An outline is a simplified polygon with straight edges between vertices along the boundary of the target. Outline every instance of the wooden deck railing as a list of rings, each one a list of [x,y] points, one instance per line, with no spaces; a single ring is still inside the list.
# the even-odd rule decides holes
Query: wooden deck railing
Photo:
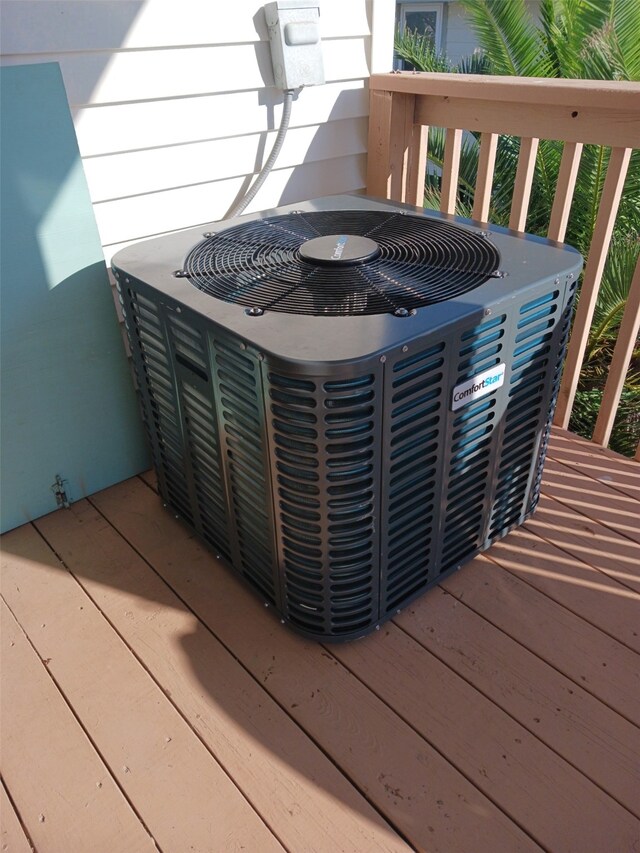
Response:
[[[402,72],[371,76],[370,85],[370,115],[367,193],[422,206],[427,158],[427,134],[429,125],[447,129],[441,191],[441,211],[453,214],[456,200],[463,129],[481,133],[478,167],[472,216],[480,222],[487,222],[498,138],[501,133],[522,138],[508,226],[518,232],[525,229],[539,139],[561,140],[564,146],[547,236],[561,242],[566,233],[583,143],[611,146],[611,154],[592,239],[587,258],[554,421],[564,428],[568,426],[604,267],[632,149],[640,147],[640,83],[568,80]],[[607,446],[640,322],[640,261],[631,287],[592,440]]]

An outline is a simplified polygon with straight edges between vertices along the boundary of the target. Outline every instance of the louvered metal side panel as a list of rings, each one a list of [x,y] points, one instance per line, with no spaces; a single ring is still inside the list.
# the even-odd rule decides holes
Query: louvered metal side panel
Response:
[[[299,631],[314,636],[332,636],[343,639],[364,634],[378,621],[379,550],[376,518],[380,472],[380,392],[377,384],[376,371],[351,377],[297,377],[267,369],[265,380],[268,391],[268,421],[273,452],[272,475],[277,517],[279,558],[284,580],[284,615]]]
[[[440,502],[438,493],[441,477],[443,425],[446,417],[444,394],[445,361],[449,354],[444,341],[427,341],[405,346],[406,354],[392,363],[387,361],[385,381],[385,422],[383,428],[383,444],[386,454],[383,478],[383,494],[381,512],[381,615],[390,614],[425,589],[437,575],[435,556]]]
[[[486,511],[490,494],[490,478],[494,445],[494,433],[499,423],[500,388],[449,414],[451,426],[445,445],[448,459],[443,488],[443,518],[440,543],[439,570],[443,573],[457,566],[482,545],[486,523]],[[453,387],[503,362],[508,315],[501,313],[464,331],[459,337],[455,356],[456,372],[452,383]]]
[[[225,477],[231,509],[232,550],[234,567],[260,594],[266,601],[280,606],[280,580],[275,556],[269,455],[264,420],[264,405],[258,359],[244,351],[244,345],[237,341],[209,335],[212,355],[217,408],[220,421],[220,440]]]
[[[550,402],[552,385],[549,364],[558,358],[562,304],[561,288],[552,286],[549,290],[513,309],[511,343],[511,351],[508,355],[509,371],[505,381],[506,406],[496,470],[494,474],[495,488],[489,520],[488,531],[489,540],[499,537],[524,518],[528,508],[530,488],[535,472],[539,448]]]
[[[151,443],[161,494],[188,522],[195,523],[190,493],[189,478],[179,404],[176,391],[176,379],[170,346],[166,334],[160,306],[129,287],[124,294],[124,312],[143,409],[143,415]]]
[[[571,324],[572,313],[577,291],[578,279],[573,275],[569,275],[567,282],[564,300],[566,304],[562,312],[558,334],[558,341],[551,385],[550,402],[542,436],[535,464],[535,473],[528,500],[527,513],[532,512],[538,503],[544,464],[559,391]]]
[[[377,371],[354,377],[324,382],[324,435],[327,458],[327,499],[329,544],[328,576],[330,587],[330,608],[332,632],[336,637],[361,634],[378,621],[379,571],[379,539],[376,527],[376,515],[379,500],[381,451],[380,426],[382,401],[380,378]]]

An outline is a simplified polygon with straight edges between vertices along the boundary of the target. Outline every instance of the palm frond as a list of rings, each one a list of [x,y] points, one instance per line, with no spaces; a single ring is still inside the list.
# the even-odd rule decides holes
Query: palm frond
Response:
[[[443,54],[436,51],[432,39],[429,34],[421,34],[416,31],[406,29],[401,33],[397,30],[394,42],[394,49],[397,56],[409,64],[411,68],[419,71],[451,73],[455,70],[450,60]]]
[[[489,61],[492,73],[508,75],[531,76],[551,76],[552,67],[542,48],[540,35],[523,0],[511,0],[507,3],[502,0],[459,0],[468,16],[472,27]]]

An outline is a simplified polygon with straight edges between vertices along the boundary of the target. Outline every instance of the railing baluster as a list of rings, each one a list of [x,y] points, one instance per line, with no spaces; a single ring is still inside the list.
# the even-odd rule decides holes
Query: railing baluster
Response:
[[[631,153],[631,148],[612,148],[594,231],[586,265],[560,389],[554,422],[559,426],[567,429],[579,379],[580,370],[583,360],[611,235],[613,230]]]
[[[427,161],[428,127],[423,125],[414,125],[409,152],[406,185],[406,202],[422,207],[424,202],[425,181]]]
[[[575,142],[566,142],[564,146],[548,231],[548,237],[559,242],[564,240],[570,210],[583,147],[583,143]]]
[[[498,139],[498,134],[492,133],[482,133],[481,138],[477,176],[472,215],[473,219],[485,223],[488,219]]]
[[[442,180],[440,210],[445,213],[451,214],[455,213],[455,207],[458,183],[461,148],[462,136],[462,130],[448,128],[446,136]]]
[[[602,399],[592,438],[594,442],[604,446],[608,445],[625,379],[630,360],[635,346],[640,325],[640,258],[639,258],[631,284],[616,342]]]
[[[537,138],[523,137],[521,141],[509,223],[509,228],[518,231],[524,231],[526,222],[537,153],[539,141]]]

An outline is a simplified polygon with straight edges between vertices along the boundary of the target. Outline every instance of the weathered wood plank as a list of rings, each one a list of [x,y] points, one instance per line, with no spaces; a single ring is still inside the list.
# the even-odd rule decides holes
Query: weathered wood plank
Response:
[[[515,180],[510,216],[509,223],[509,228],[521,232],[525,230],[526,221],[528,210],[539,142],[539,138],[523,137],[521,141]]]
[[[640,467],[634,459],[625,457],[560,428],[554,427],[551,431],[548,454],[557,461],[595,480],[606,483],[611,487],[640,501]]]
[[[363,797],[211,633],[200,623],[154,572],[88,501],[74,504],[69,512],[52,514],[37,524],[40,531],[130,648],[157,681],[288,851],[398,851],[408,849]]]
[[[634,350],[637,345],[638,333],[640,329],[640,257],[637,262],[635,272],[631,283],[617,337],[597,418],[592,437],[594,443],[608,445],[630,361]]]
[[[25,833],[8,795],[3,781],[0,779],[0,815],[1,819],[0,834],[0,849],[5,853],[32,853],[33,848]]]
[[[47,670],[55,662],[42,654],[40,659],[6,604],[2,600],[2,773],[35,848],[52,853],[86,849],[87,839],[91,839],[91,849],[97,853],[111,853],[115,850],[140,851],[156,851],[156,845],[126,800],[109,770],[74,716]],[[9,572],[3,583],[3,592],[10,598],[20,597],[27,607],[36,606],[31,597],[28,583],[23,585],[20,578],[18,591],[12,596],[13,573]],[[17,537],[9,534],[3,546],[6,560],[15,564],[23,562],[7,552]],[[35,532],[28,526],[20,537],[24,542],[34,543]],[[48,626],[41,619],[33,631],[42,634]],[[33,570],[39,572],[42,566],[33,561]],[[38,550],[31,551],[34,561],[38,556]]]
[[[640,732],[637,728],[545,662],[519,644],[443,589],[438,588],[394,619],[401,628],[541,740],[632,812],[640,815],[640,804],[637,795],[640,784]]]
[[[236,849],[283,850],[278,842],[171,703],[32,527],[27,525],[4,536],[4,573],[3,594],[42,659],[49,660],[48,669],[118,782],[162,850],[231,850]],[[161,609],[156,603],[149,607],[148,618],[153,618]],[[108,849],[122,849],[122,841],[114,841]]]
[[[637,654],[584,621],[531,586],[484,556],[479,556],[443,582],[442,587],[502,631],[634,724],[640,725],[640,708],[637,701],[640,679]]]
[[[508,77],[497,75],[485,75],[438,73],[411,73],[381,73],[372,75],[370,79],[370,89],[424,95],[432,94],[455,99],[463,97],[476,101],[492,100],[510,105],[539,103],[579,108],[583,107],[614,108],[637,113],[637,99],[640,94],[640,84],[636,82],[589,80],[587,86],[583,80],[558,78]]]
[[[371,95],[368,139],[367,194],[401,201],[405,200],[409,159],[409,151],[414,140],[413,133],[413,124],[414,100],[409,96],[392,96],[387,93],[376,93]]]
[[[428,148],[428,126],[413,125],[412,132],[412,140],[409,147],[405,199],[407,203],[422,207],[424,203],[424,194]]]
[[[416,94],[415,123],[444,127],[461,127],[467,130],[583,143],[637,147],[640,139],[640,121],[631,109],[585,107],[577,110],[574,106],[559,106],[543,100],[536,103],[510,103],[508,109],[500,94],[496,100],[490,100],[488,90],[484,101],[463,96],[454,98],[442,96]]]
[[[477,176],[472,213],[472,219],[483,222],[488,221],[495,162],[497,150],[498,134],[492,133],[482,133],[481,137]]]
[[[160,511],[159,498],[137,478],[96,496],[91,500],[229,648],[265,688],[342,769],[352,781],[403,836],[420,849],[455,851],[535,848],[531,840],[438,753],[319,645],[307,642],[286,631],[254,597],[244,592],[230,572],[223,568],[195,539],[186,539],[183,526]],[[402,786],[403,798],[396,796],[397,787]]]
[[[442,173],[442,181],[440,205],[440,210],[445,213],[454,214],[457,194],[462,140],[462,130],[455,125],[447,125],[444,158]]]
[[[493,545],[486,555],[491,559],[587,622],[591,624],[634,651],[640,654],[640,640],[639,631],[640,595],[607,575],[600,572],[583,560],[532,533],[530,527],[521,527]]]
[[[631,845],[636,836],[637,820],[617,803],[517,722],[397,627],[391,624],[374,637],[332,649],[333,654],[441,752],[546,850],[606,848],[615,833],[613,846],[624,848]]]
[[[573,197],[583,146],[580,142],[569,142],[564,145],[547,235],[550,239],[562,242],[564,238]]]
[[[533,516],[524,524],[525,528],[629,588],[640,594],[640,545],[550,497],[543,494]]]
[[[580,513],[604,525],[640,544],[640,518],[638,514],[638,500],[616,488],[606,478],[594,479],[552,457],[547,457],[543,477],[543,491],[550,496],[571,507]],[[615,475],[611,474],[612,483]]]

